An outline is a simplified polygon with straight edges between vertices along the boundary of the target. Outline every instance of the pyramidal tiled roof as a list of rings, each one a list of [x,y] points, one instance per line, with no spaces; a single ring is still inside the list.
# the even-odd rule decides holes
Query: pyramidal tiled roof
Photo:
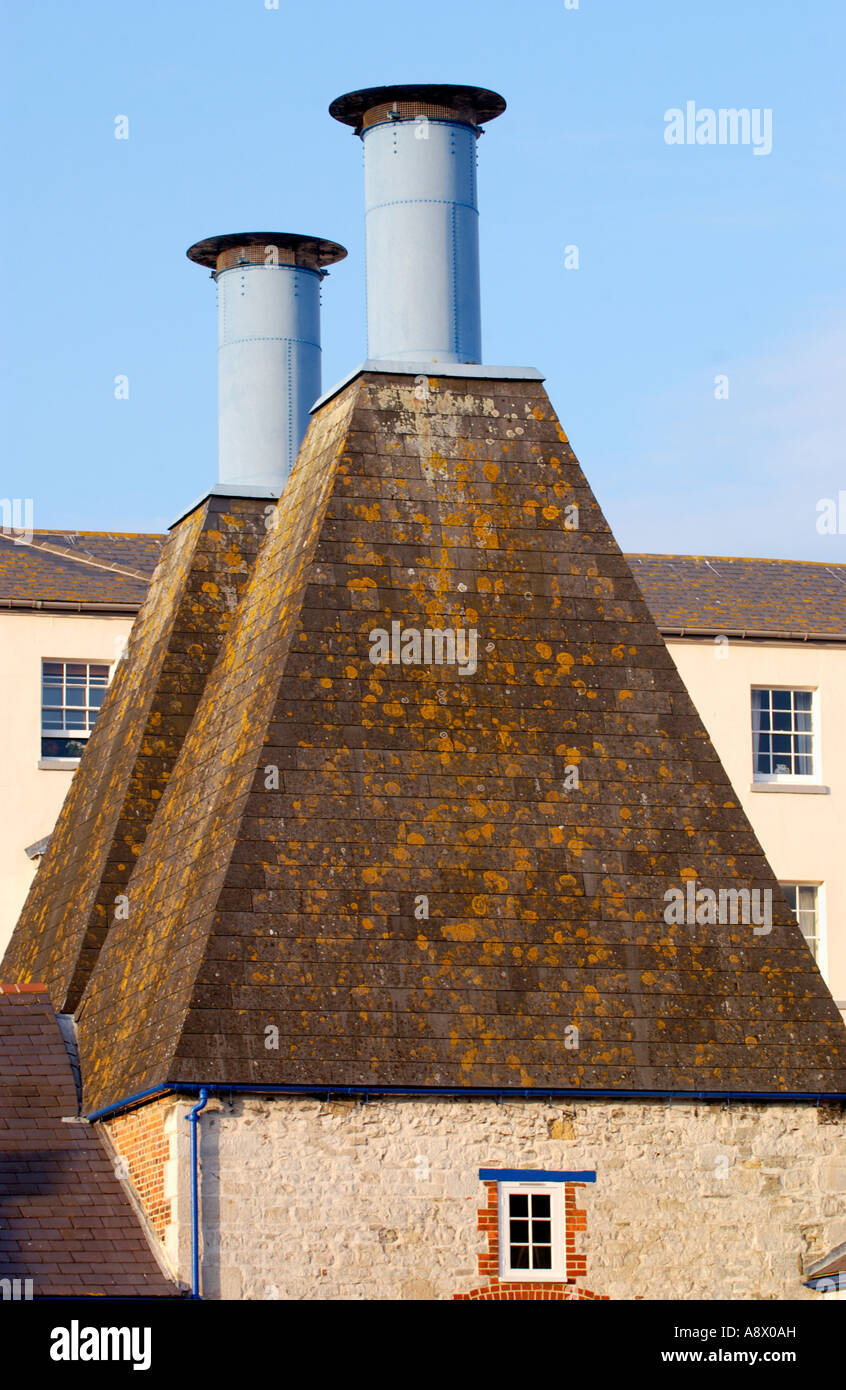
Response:
[[[88,1112],[164,1084],[419,1087],[831,1095],[846,1090],[846,1029],[541,386],[535,382],[432,379],[426,392],[410,376],[363,373],[320,408],[226,634],[124,890],[127,908],[105,935],[77,1013]],[[772,893],[772,931],[756,935],[752,925],[668,925],[665,893],[688,886]],[[461,629],[478,633],[475,665],[372,663],[374,630]],[[63,950],[60,920],[46,954]]]
[[[192,512],[171,534],[129,638],[127,655],[119,662],[91,736],[38,869],[4,959],[6,978],[44,981],[58,1010],[73,1011],[79,999],[140,849],[218,651],[221,636],[232,617],[265,529],[265,504],[256,500],[212,497]]]
[[[31,1281],[29,1295],[35,1299],[95,1296],[126,1298],[179,1297],[181,1292],[161,1271],[131,1203],[114,1170],[112,1159],[96,1129],[78,1116],[78,1099],[71,1063],[55,1015],[43,986],[0,987],[0,1277],[21,1282],[21,1297],[27,1297],[25,1280]]]

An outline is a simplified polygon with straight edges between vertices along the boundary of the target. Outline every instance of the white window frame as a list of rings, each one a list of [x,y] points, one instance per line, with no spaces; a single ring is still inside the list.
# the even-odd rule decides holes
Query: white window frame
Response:
[[[532,1283],[544,1281],[562,1282],[567,1280],[566,1256],[565,1185],[560,1182],[520,1181],[507,1181],[498,1184],[499,1244],[499,1280]],[[510,1260],[509,1217],[510,1195],[534,1194],[550,1195],[552,1268],[548,1270],[538,1269],[512,1269]]]
[[[40,659],[39,670],[39,766],[48,767],[54,766],[73,767],[79,763],[81,755],[57,754],[43,754],[41,750],[43,739],[72,739],[76,742],[86,743],[93,729],[87,728],[73,731],[45,729],[43,720],[46,707],[43,698],[45,664],[61,664],[64,668],[69,665],[102,666],[108,668],[104,692],[108,690],[113,672],[113,663],[107,658],[88,658],[64,656],[44,656]],[[94,707],[86,705],[79,707],[87,711]],[[86,678],[86,691],[90,685]],[[70,708],[67,706],[58,706],[55,708]],[[101,707],[97,707],[98,714]]]
[[[817,967],[828,984],[827,937],[826,926],[825,897],[825,884],[820,881],[783,878],[779,880],[781,888],[813,888],[816,893],[816,903],[818,946],[816,961]]]
[[[750,687],[749,707],[753,786],[779,785],[794,786],[812,785],[818,786],[822,783],[819,688],[797,684],[786,685],[757,682]],[[755,748],[754,711],[752,705],[752,693],[757,690],[798,692],[811,694],[811,748],[812,770],[811,774],[786,773],[760,773],[756,768]]]

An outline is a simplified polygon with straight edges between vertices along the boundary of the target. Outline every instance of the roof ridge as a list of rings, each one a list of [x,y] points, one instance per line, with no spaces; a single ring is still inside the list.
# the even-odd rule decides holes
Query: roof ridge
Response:
[[[33,533],[39,535],[54,535],[99,536],[115,538],[139,538],[148,537],[162,540],[166,539],[167,532],[133,532],[88,530],[53,528],[40,527]]]
[[[653,552],[623,552],[627,561],[648,559],[667,560],[693,560],[705,562],[722,562],[726,563],[798,565],[833,570],[846,570],[846,562],[800,560],[794,558],[730,556]]]

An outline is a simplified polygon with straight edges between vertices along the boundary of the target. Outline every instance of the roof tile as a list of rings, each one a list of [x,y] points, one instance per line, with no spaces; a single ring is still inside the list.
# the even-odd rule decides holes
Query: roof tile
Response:
[[[5,1159],[0,1159],[0,1277],[11,1274],[34,1279],[34,1298],[112,1294],[118,1285],[126,1297],[179,1297],[175,1285],[163,1275],[128,1198],[113,1171],[96,1129],[86,1124],[67,1125],[62,1118],[77,1113],[77,1097],[70,1061],[53,1011],[44,988],[19,993],[0,986],[0,1127],[11,1124],[17,1138],[9,1145],[9,1129],[4,1130]],[[19,1075],[21,1055],[29,1060],[27,1088],[33,1103],[22,1113],[16,1101],[10,1115],[6,1081]],[[108,1240],[103,1237],[102,1209],[120,1213],[120,1225],[111,1222]]]

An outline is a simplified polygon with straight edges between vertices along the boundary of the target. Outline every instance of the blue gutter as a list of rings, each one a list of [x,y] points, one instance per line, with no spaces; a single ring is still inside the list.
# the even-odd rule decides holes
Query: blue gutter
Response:
[[[169,1085],[165,1084],[134,1093],[116,1105],[109,1106],[90,1113],[86,1116],[89,1123],[121,1110],[130,1108],[148,1099],[171,1094],[174,1088]]]
[[[192,1109],[186,1118],[191,1127],[191,1186],[192,1230],[191,1234],[192,1246],[192,1284],[191,1299],[200,1299],[199,1258],[199,1224],[198,1159],[198,1116],[208,1103],[209,1088],[202,1086],[199,1090],[199,1101]]]
[[[220,1094],[299,1095],[319,1098],[342,1097],[363,1099],[448,1097],[453,1099],[486,1098],[502,1102],[510,1099],[559,1100],[601,1099],[606,1101],[663,1099],[684,1102],[731,1102],[830,1103],[842,1103],[846,1098],[843,1092],[814,1093],[770,1092],[635,1090],[594,1089],[470,1087],[405,1087],[325,1084],[269,1085],[237,1083],[201,1083],[172,1081],[137,1093],[87,1114],[87,1121],[93,1122],[133,1107],[149,1098],[181,1093],[204,1095]]]

